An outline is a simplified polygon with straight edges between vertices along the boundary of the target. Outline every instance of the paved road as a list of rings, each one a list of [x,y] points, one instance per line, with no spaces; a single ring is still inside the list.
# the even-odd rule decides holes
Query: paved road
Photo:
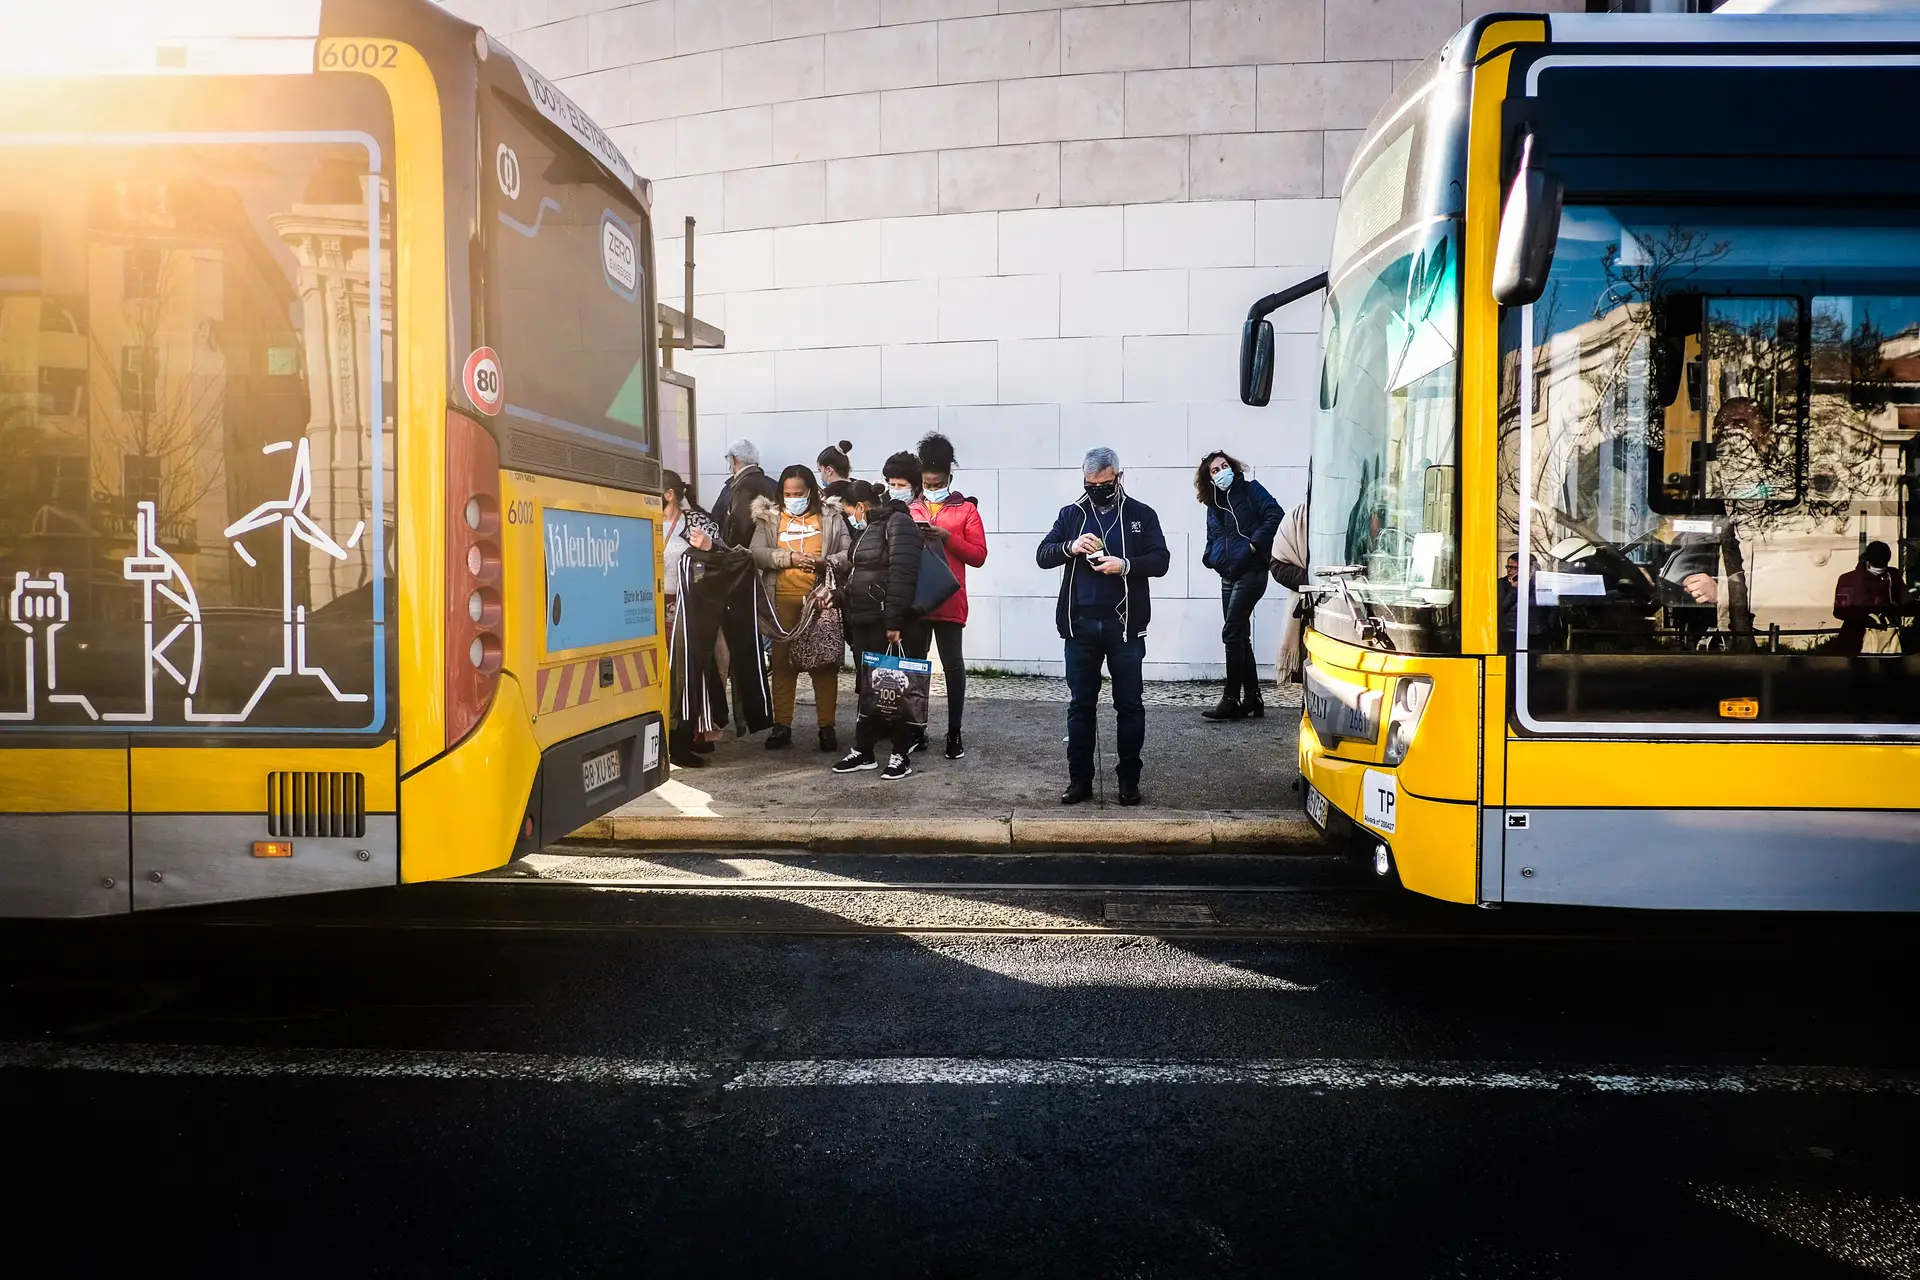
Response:
[[[1920,1275],[1920,1071],[1909,1029],[1914,930],[1900,922],[1473,912],[1386,895],[1327,859],[685,857],[539,859],[529,876],[92,925],[0,928],[0,1122],[12,1170],[10,1241],[41,1238],[76,1271],[119,1255],[290,1273],[1245,1276]]]

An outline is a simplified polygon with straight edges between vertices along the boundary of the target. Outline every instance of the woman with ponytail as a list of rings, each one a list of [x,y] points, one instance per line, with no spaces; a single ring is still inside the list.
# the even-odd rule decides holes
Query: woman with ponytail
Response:
[[[956,460],[952,443],[943,435],[934,432],[921,439],[917,450],[921,471],[921,493],[911,504],[911,514],[929,537],[940,541],[960,590],[926,616],[916,634],[918,652],[909,656],[924,657],[932,645],[937,645],[946,684],[948,720],[945,755],[952,761],[964,757],[962,730],[966,685],[963,633],[968,617],[966,569],[983,567],[988,550],[976,499],[961,494],[952,484]],[[916,749],[924,749],[924,734]]]
[[[849,454],[853,446],[850,441],[842,440],[835,446],[831,446],[821,451],[816,460],[819,486],[824,490],[837,482],[851,481],[851,466]]]

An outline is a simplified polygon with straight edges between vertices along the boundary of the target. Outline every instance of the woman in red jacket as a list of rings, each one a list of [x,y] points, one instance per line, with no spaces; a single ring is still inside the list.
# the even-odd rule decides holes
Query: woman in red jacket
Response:
[[[937,645],[947,690],[948,727],[945,757],[954,761],[964,756],[962,729],[966,683],[962,636],[968,616],[966,569],[983,567],[988,551],[976,499],[964,496],[951,487],[955,458],[952,443],[944,436],[934,432],[921,440],[917,448],[922,470],[922,492],[911,504],[911,514],[931,538],[940,540],[960,589],[946,602],[926,616],[915,635],[917,652],[909,656],[925,657],[931,644]],[[925,750],[924,733],[914,750]]]

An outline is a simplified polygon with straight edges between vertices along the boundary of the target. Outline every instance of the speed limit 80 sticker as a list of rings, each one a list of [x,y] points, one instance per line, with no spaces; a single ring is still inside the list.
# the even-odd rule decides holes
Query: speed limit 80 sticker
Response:
[[[497,415],[502,407],[504,396],[502,371],[497,354],[491,347],[481,347],[474,350],[466,360],[463,375],[463,382],[466,393],[477,409],[490,416]]]

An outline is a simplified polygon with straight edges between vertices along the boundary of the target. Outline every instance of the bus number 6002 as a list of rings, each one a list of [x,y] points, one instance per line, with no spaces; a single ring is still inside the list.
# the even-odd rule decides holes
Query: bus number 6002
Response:
[[[326,45],[319,58],[321,69],[358,69],[391,68],[396,66],[398,49],[397,44],[370,42],[365,43],[340,42]]]

